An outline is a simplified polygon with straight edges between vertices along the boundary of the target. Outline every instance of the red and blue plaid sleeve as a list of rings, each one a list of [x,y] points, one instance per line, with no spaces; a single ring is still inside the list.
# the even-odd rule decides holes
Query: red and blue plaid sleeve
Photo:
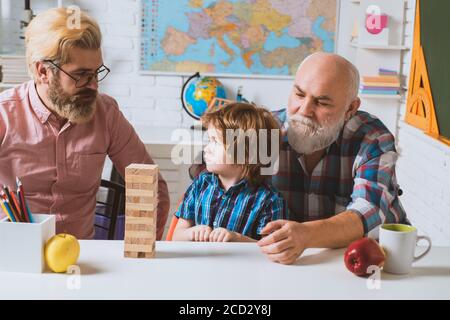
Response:
[[[360,150],[360,154],[356,157],[354,165],[355,173],[353,191],[351,196],[352,202],[347,206],[347,210],[355,212],[360,215],[364,228],[364,233],[367,234],[381,224],[386,223],[395,223],[405,220],[404,212],[398,199],[398,187],[395,176],[395,166],[397,158],[397,154],[395,150],[394,139],[390,132],[377,137],[375,140],[366,140]]]
[[[263,207],[257,227],[257,234],[260,235],[263,228],[270,222],[275,220],[284,219],[288,219],[288,212],[287,205],[280,193],[274,193],[272,197],[266,201],[266,203]]]

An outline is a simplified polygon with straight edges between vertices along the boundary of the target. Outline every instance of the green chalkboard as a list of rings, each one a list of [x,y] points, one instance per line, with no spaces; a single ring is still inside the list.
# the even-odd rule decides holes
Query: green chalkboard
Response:
[[[420,14],[421,40],[431,88],[440,135],[446,138],[450,138],[450,21],[449,17],[450,9],[450,0],[420,0]]]

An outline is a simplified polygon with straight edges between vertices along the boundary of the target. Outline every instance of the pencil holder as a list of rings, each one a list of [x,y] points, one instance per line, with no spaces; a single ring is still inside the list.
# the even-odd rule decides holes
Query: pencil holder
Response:
[[[41,273],[45,270],[44,248],[48,239],[55,235],[55,215],[34,214],[35,223],[23,223],[11,222],[6,218],[0,220],[0,271],[35,273]]]

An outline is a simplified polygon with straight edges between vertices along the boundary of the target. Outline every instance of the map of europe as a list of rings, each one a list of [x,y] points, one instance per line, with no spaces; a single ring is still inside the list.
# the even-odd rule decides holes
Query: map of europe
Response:
[[[141,41],[141,70],[157,73],[166,73],[189,74],[196,72],[212,74],[287,76],[293,75],[303,58],[316,51],[333,52],[335,44],[336,0],[142,0]]]

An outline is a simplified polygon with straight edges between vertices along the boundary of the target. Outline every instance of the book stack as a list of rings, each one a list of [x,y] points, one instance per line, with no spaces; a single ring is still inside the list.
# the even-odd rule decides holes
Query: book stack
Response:
[[[360,86],[360,93],[370,95],[400,95],[400,79],[398,74],[396,71],[385,69],[379,69],[379,73],[378,76],[362,76],[362,82]]]
[[[30,80],[27,70],[26,58],[24,56],[10,55],[0,55],[0,65],[1,69],[0,80],[2,83],[9,84],[17,84],[25,82]]]

